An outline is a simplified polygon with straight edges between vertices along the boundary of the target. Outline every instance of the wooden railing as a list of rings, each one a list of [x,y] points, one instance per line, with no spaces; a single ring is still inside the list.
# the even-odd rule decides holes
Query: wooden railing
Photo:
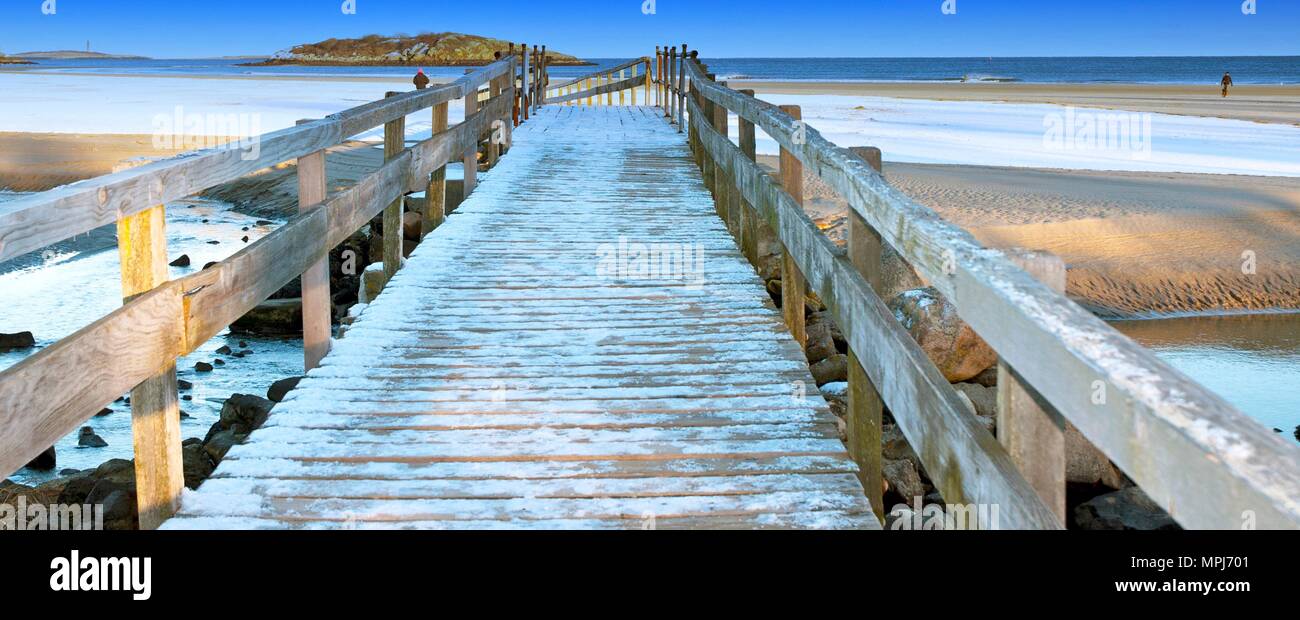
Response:
[[[331,333],[328,252],[383,211],[384,269],[390,278],[400,264],[403,195],[426,190],[425,231],[435,228],[445,216],[445,166],[459,159],[465,164],[465,195],[472,191],[480,144],[487,138],[488,160],[494,162],[503,143],[508,145],[512,117],[538,104],[545,71],[513,54],[443,86],[399,94],[260,137],[260,155],[250,159],[244,151],[221,148],[198,151],[15,200],[0,207],[0,260],[5,260],[105,225],[117,223],[125,300],[121,308],[0,373],[0,478],[11,474],[130,389],[140,527],[151,530],[174,512],[183,484],[175,362],[302,274],[305,368],[312,369],[328,351]],[[176,280],[168,280],[164,204],[296,158],[301,212],[282,226],[222,262]],[[381,124],[385,126],[385,164],[345,191],[326,196],[325,149]],[[432,107],[434,131],[432,137],[408,148],[404,144],[405,116]],[[448,102],[465,99],[465,119],[448,128]]]
[[[550,104],[581,105],[601,105],[602,97],[606,106],[615,105],[615,93],[617,93],[617,105],[628,105],[630,93],[630,105],[638,105],[638,89],[642,90],[644,100],[648,104],[653,81],[649,58],[641,57],[610,68],[594,72],[554,85],[546,85],[545,103]]]
[[[1300,451],[1172,368],[1064,296],[1064,264],[1048,254],[987,250],[966,232],[889,185],[879,172],[879,150],[840,148],[801,122],[798,106],[777,107],[716,82],[694,55],[682,59],[674,48],[660,57],[660,104],[668,118],[689,131],[689,141],[724,220],[752,261],[761,237],[777,240],[782,251],[782,291],[787,323],[796,338],[802,339],[805,282],[825,303],[851,346],[848,442],[875,510],[883,517],[881,474],[881,407],[887,407],[947,503],[998,505],[1003,527],[1056,529],[1064,526],[1065,425],[1070,422],[1182,525],[1191,528],[1300,528]],[[881,299],[882,254],[887,244],[952,304],[961,316],[1000,356],[997,438],[983,427]],[[839,193],[851,206],[848,251],[836,247],[802,211],[804,166]],[[755,163],[756,127],[780,144],[780,178],[769,175]],[[740,127],[739,146],[728,139],[728,114],[736,114]]]

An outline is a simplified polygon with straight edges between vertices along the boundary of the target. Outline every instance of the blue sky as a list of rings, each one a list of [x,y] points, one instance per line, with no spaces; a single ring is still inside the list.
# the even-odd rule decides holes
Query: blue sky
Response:
[[[269,53],[300,43],[374,33],[457,31],[550,45],[554,49],[587,57],[628,57],[652,52],[654,44],[687,42],[713,57],[831,56],[1296,55],[1300,53],[1300,0],[1255,0],[1255,14],[1243,14],[1243,0],[655,0],[655,14],[643,14],[643,0],[355,0],[356,14],[344,14],[341,0],[0,0],[0,50],[11,53],[52,49],[83,49],[88,39],[95,50],[166,58]],[[943,14],[944,2],[955,3],[956,14]],[[41,10],[53,2],[52,16]]]

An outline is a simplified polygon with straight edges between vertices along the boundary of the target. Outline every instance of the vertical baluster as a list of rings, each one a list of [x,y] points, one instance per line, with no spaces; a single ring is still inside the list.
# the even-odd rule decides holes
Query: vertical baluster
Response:
[[[463,157],[464,197],[468,198],[476,185],[477,167],[477,157],[479,134],[465,136],[469,142],[465,147]],[[464,100],[464,120],[468,121],[478,110],[478,91],[476,86],[466,93]],[[468,74],[473,70],[467,70]]]
[[[399,197],[383,211],[383,258],[385,278],[385,285],[397,272],[401,264],[403,245],[403,199]],[[385,162],[399,156],[405,147],[405,117],[400,117],[385,124],[384,135],[384,152]],[[395,92],[388,92],[385,97],[391,97],[400,94]]]
[[[446,213],[446,164],[431,172],[429,183],[426,188],[426,208],[422,220],[422,238],[437,228],[445,221]],[[432,135],[436,136],[449,128],[449,102],[443,102],[432,107]]]
[[[154,530],[176,511],[184,484],[179,405],[175,362],[162,366],[159,373],[136,386],[131,392],[132,427],[139,521],[141,529]],[[166,249],[165,205],[158,205],[117,220],[117,230],[124,303],[170,280]]]
[[[804,304],[806,284],[803,276],[789,251],[782,247],[782,292],[783,314],[793,337],[802,347],[806,347],[805,312]],[[798,205],[802,206],[804,202],[802,162],[782,146],[780,150],[780,178],[782,185]],[[798,121],[802,118],[800,106],[787,105],[779,109]]]
[[[883,522],[886,512],[883,502],[882,420],[883,402],[877,389],[861,364],[857,352],[850,349],[848,367],[847,443],[850,454],[859,467],[859,477],[877,518]],[[849,215],[848,253],[852,264],[878,294],[883,292],[883,276],[882,261],[883,245],[880,235],[850,208]],[[881,150],[870,147],[854,147],[850,150],[868,162],[877,172],[881,171]]]
[[[329,259],[328,254],[309,267],[301,276],[304,354],[304,370],[308,371],[317,367],[330,348],[332,321],[332,305],[329,274]],[[327,193],[327,182],[324,150],[301,157],[297,161],[299,211],[303,212],[325,200]],[[312,122],[303,120],[297,124]]]
[[[1054,408],[1039,397],[1036,391],[1007,364],[999,359],[997,399],[998,403],[997,438],[1025,478],[1044,502],[1057,516],[1061,525],[1065,523],[1066,450],[1065,435],[1067,423]],[[1013,262],[1057,293],[1065,294],[1067,271],[1061,258],[1046,252],[1007,250],[1005,254]]]

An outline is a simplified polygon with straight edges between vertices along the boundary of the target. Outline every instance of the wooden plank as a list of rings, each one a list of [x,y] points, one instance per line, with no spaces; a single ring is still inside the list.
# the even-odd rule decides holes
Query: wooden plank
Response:
[[[353,508],[374,507],[375,525],[488,524],[523,528],[580,522],[572,515],[590,513],[593,527],[612,527],[627,514],[659,516],[696,527],[876,527],[828,408],[813,387],[795,398],[795,385],[812,383],[802,353],[781,328],[777,312],[712,211],[676,131],[631,108],[547,108],[518,133],[520,157],[504,159],[487,182],[409,263],[379,300],[370,305],[323,363],[246,443],[231,450],[209,485],[187,498],[179,528],[202,516],[214,527],[260,526],[274,516],[329,524]],[[696,289],[650,277],[603,279],[583,270],[595,248],[587,229],[706,248],[707,271]],[[474,129],[457,127],[411,150],[371,175],[389,182],[364,186],[342,203],[321,205],[331,215],[326,239],[396,187],[403,189]],[[557,164],[586,144],[613,153],[579,172]],[[554,190],[578,182],[594,188],[595,201]],[[386,481],[367,489],[359,476]],[[649,198],[632,209],[627,197]],[[405,510],[410,520],[391,520]]]
[[[1047,506],[1051,507],[1064,525],[1066,517],[1066,422],[1051,406],[1043,402],[1032,387],[1024,383],[1008,364],[999,360],[998,367],[997,401],[998,405],[997,438]],[[1066,286],[1066,266],[1060,258],[1047,252],[1006,251],[1009,259],[1058,293],[1064,294]]]
[[[301,279],[303,317],[304,367],[305,372],[317,367],[329,350],[332,333],[332,300],[330,286],[328,256],[310,265],[302,274]],[[297,159],[297,169],[299,213],[305,212],[326,199],[328,193],[324,150]]]
[[[6,430],[0,434],[0,476],[8,476],[60,439],[78,428],[106,405],[149,378],[165,373],[169,362],[180,354],[182,339],[182,289],[173,283],[136,297],[119,309],[56,343],[39,351],[0,373],[0,426]]]
[[[121,216],[131,215],[154,206],[181,199],[268,167],[325,149],[361,132],[422,109],[463,96],[464,91],[508,70],[509,64],[502,61],[485,67],[450,84],[410,92],[391,98],[361,105],[312,123],[265,134],[258,138],[258,157],[249,157],[248,150],[219,147],[191,152],[131,169],[9,201],[0,206],[0,262],[114,222]]]
[[[1300,454],[1294,447],[1071,301],[1055,293],[996,252],[983,248],[972,236],[890,186],[860,158],[826,140],[813,127],[805,127],[803,144],[794,144],[795,122],[770,104],[702,83],[705,95],[754,122],[799,159],[814,168],[889,245],[903,250],[910,265],[957,307],[963,319],[1058,410],[1186,528],[1238,528],[1245,510],[1253,511],[1258,527],[1300,528],[1300,504],[1290,499],[1300,495]]]

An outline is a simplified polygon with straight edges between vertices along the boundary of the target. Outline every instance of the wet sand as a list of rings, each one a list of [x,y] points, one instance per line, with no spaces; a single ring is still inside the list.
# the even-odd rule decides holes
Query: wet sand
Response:
[[[1234,87],[1228,98],[1222,98],[1218,85],[1106,84],[951,83],[882,83],[792,82],[733,80],[727,83],[733,88],[753,89],[760,94],[827,95],[871,96],[950,101],[983,101],[1050,104],[1244,120],[1260,122],[1300,125],[1300,85],[1246,85]]]
[[[1160,173],[1127,173],[885,163],[885,177],[896,187],[972,233],[981,243],[996,248],[1021,247],[1050,251],[1064,257],[1069,269],[1067,294],[1102,317],[1117,318],[1300,310],[1300,178]],[[839,243],[844,243],[846,205],[828,186],[809,175],[805,180],[808,213]],[[763,157],[764,166],[775,168],[775,158]]]

